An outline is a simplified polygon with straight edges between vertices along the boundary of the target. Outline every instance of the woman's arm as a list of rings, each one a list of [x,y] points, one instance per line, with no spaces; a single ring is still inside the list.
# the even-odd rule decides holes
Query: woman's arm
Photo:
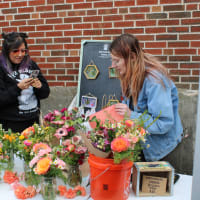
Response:
[[[34,87],[34,91],[36,96],[37,96],[38,99],[43,99],[48,97],[50,92],[50,89],[48,84],[46,80],[42,74],[39,67],[38,66],[35,62],[33,62],[33,66],[32,66],[33,68],[31,69],[38,69],[40,71],[37,78],[38,78],[37,82],[38,81],[41,83],[41,87]]]
[[[147,97],[147,112],[148,113],[143,116],[145,120],[149,119],[145,123],[145,127],[146,127],[150,124],[159,116],[159,117],[148,129],[148,131],[152,134],[163,134],[167,133],[169,129],[171,129],[174,123],[174,117],[172,101],[171,93],[171,89],[169,86],[163,87],[160,83],[153,81],[147,81],[145,90]],[[130,118],[137,118],[143,114],[132,110]]]

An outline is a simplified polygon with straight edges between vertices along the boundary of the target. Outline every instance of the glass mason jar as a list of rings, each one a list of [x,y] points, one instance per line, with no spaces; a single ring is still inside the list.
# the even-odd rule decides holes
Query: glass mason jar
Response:
[[[27,185],[33,186],[33,185],[37,187],[40,183],[40,176],[39,176],[33,172],[31,168],[29,167],[28,163],[24,162],[24,181],[25,181]]]
[[[56,181],[56,177],[42,177],[41,184],[41,193],[43,197],[44,200],[55,200],[56,198],[56,192],[57,188]]]
[[[4,169],[7,170],[13,170],[14,166],[14,153],[12,149],[10,151],[6,153],[7,157],[7,158],[4,164]]]
[[[80,171],[78,163],[77,165],[70,165],[70,167],[68,173],[68,178],[67,182],[69,186],[74,187],[81,184],[82,180],[81,172]]]

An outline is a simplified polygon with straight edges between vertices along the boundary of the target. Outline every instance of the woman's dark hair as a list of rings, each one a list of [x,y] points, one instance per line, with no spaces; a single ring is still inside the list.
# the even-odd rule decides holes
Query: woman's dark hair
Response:
[[[26,33],[18,32],[12,32],[10,33],[2,33],[2,38],[4,39],[2,47],[2,54],[0,57],[0,59],[3,65],[9,73],[12,71],[11,65],[9,57],[9,53],[14,49],[18,49],[23,43],[28,51],[28,46],[26,40],[27,37],[28,39],[28,35]],[[24,69],[29,67],[30,59],[29,55],[27,53],[24,57],[23,61],[20,64],[19,69],[23,70]]]

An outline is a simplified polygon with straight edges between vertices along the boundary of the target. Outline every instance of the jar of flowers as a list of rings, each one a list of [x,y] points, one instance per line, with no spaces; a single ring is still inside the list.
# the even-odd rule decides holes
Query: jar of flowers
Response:
[[[56,181],[56,177],[62,178],[66,183],[66,179],[64,175],[63,177],[62,170],[66,169],[66,165],[64,161],[58,158],[57,153],[57,152],[53,150],[50,146],[45,143],[40,142],[33,145],[33,147],[31,151],[32,159],[29,163],[29,167],[33,170],[34,173],[40,176],[41,176],[41,193],[43,197],[44,200],[55,200],[56,198],[56,192],[57,188]]]

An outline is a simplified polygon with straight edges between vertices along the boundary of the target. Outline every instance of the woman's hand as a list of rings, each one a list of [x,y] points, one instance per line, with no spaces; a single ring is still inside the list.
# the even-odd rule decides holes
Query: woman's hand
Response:
[[[123,116],[125,116],[129,118],[130,118],[131,112],[131,111],[126,104],[120,103],[116,104],[115,105],[115,111],[119,114]]]
[[[33,87],[38,88],[38,89],[42,87],[42,84],[38,78],[34,78],[33,80],[34,82],[32,84]]]
[[[29,86],[31,86],[32,85],[34,81],[33,78],[26,78],[22,80],[16,85],[22,90],[29,88]]]

